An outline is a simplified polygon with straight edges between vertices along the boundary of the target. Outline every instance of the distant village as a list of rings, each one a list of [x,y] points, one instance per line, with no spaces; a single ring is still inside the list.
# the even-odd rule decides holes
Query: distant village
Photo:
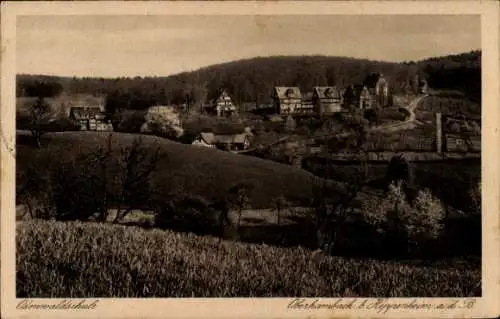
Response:
[[[271,102],[264,105],[257,105],[249,103],[245,103],[246,109],[262,111],[280,116],[317,116],[322,117],[345,111],[350,107],[357,108],[363,110],[374,108],[384,108],[392,105],[392,95],[388,79],[382,73],[372,73],[360,84],[352,84],[343,89],[336,86],[315,86],[310,92],[302,93],[299,87],[293,86],[277,86],[273,88],[271,95]],[[80,107],[71,107],[68,117],[83,131],[112,131],[113,127],[104,113],[104,106],[96,106],[91,105]],[[218,135],[211,132],[205,132],[194,139],[193,144],[229,150],[244,150],[249,148],[252,133],[247,130],[238,134],[229,135]],[[201,113],[211,116],[220,117],[229,117],[239,112],[238,108],[228,92],[223,87],[214,99],[202,104]],[[420,94],[428,91],[427,81],[418,79]],[[162,108],[179,109],[179,106],[154,106],[156,112],[161,111]]]

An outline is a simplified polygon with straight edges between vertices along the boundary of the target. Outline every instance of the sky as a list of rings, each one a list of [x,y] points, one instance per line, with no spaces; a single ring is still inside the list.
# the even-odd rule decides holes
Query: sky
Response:
[[[115,77],[120,76],[164,76],[197,69],[209,65],[258,56],[289,55],[315,55],[344,56],[396,62],[414,60],[480,49],[480,16],[448,15],[281,15],[266,16],[238,15],[208,15],[88,16],[58,16],[21,16],[17,18],[16,39],[16,73],[42,74],[68,76]]]

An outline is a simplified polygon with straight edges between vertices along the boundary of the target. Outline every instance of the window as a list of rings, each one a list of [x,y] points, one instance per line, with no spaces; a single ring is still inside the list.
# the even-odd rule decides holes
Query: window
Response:
[[[295,95],[295,94],[294,90],[290,88],[291,89],[287,89],[285,93],[286,96],[289,97],[294,97]]]

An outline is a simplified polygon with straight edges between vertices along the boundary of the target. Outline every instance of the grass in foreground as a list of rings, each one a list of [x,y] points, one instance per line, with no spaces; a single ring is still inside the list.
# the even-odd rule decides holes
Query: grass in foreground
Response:
[[[66,223],[43,221],[31,221],[17,223],[17,297],[194,297],[279,297],[294,296],[349,297],[353,296],[374,297],[414,297],[421,296],[458,297],[480,295],[481,272],[479,267],[451,265],[447,267],[418,266],[372,260],[359,260],[325,256],[302,248],[281,248],[224,241],[213,238],[155,230],[144,230],[139,228],[91,223]]]

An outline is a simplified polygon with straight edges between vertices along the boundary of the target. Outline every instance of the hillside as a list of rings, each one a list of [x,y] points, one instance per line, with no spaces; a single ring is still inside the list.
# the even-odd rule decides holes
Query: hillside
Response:
[[[181,144],[164,139],[151,136],[144,136],[144,143],[149,147],[157,144],[166,155],[159,163],[151,181],[157,191],[166,196],[177,193],[196,195],[209,199],[222,199],[231,187],[240,182],[248,182],[254,184],[254,190],[250,197],[252,208],[267,208],[272,199],[282,194],[291,201],[300,204],[308,203],[314,193],[321,185],[321,179],[307,172],[294,167],[244,155],[235,155],[227,152]],[[24,184],[27,178],[24,173],[28,168],[42,176],[62,162],[73,161],[77,154],[83,154],[94,150],[100,145],[105,145],[109,133],[83,132],[62,132],[43,135],[42,150],[34,148],[28,136],[18,135],[17,140],[17,162],[18,186]],[[114,148],[119,155],[119,147],[125,147],[131,144],[136,135],[120,133],[113,133]]]
[[[419,69],[427,76],[430,87],[436,89],[457,90],[465,93],[467,98],[471,99],[477,103],[481,102],[481,90],[482,86],[481,79],[481,51],[472,51],[467,53],[457,54],[440,57],[429,58],[418,62]]]
[[[18,75],[18,96],[28,95],[34,90],[28,89],[37,81],[59,83],[61,87],[54,85],[56,93],[61,90],[69,95],[84,93],[94,95],[108,95],[108,107],[146,108],[152,104],[183,104],[197,105],[214,97],[217,91],[222,87],[226,89],[237,104],[245,102],[269,103],[272,87],[278,85],[290,85],[299,86],[304,92],[309,91],[316,85],[336,85],[341,87],[362,82],[370,72],[380,72],[390,79],[392,90],[397,93],[412,87],[415,74],[428,78],[431,87],[442,89],[453,89],[462,90],[480,99],[481,77],[481,51],[467,53],[434,58],[415,62],[399,63],[374,61],[342,57],[318,56],[283,56],[263,57],[234,61],[205,67],[198,70],[164,77],[143,77],[109,79],[99,78],[85,78],[53,77],[29,75]]]

